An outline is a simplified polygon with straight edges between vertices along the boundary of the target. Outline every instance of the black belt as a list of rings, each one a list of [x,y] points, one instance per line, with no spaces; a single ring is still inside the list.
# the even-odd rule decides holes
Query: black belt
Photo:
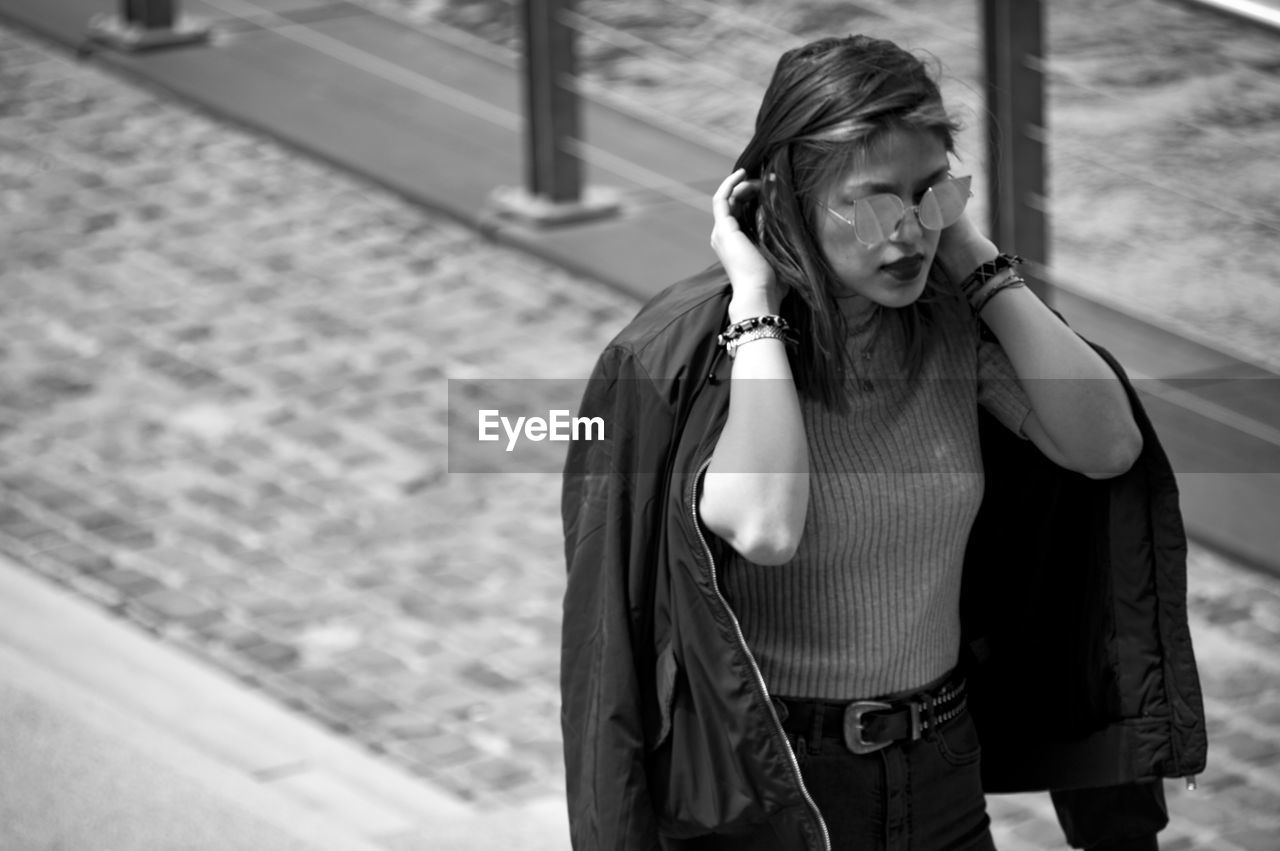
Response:
[[[893,698],[847,702],[834,702],[778,697],[773,698],[785,731],[793,735],[811,737],[816,735],[842,741],[849,750],[858,754],[874,752],[898,741],[918,740],[922,734],[956,717],[964,710],[966,703],[965,681],[961,675],[953,673],[938,685],[926,691]]]

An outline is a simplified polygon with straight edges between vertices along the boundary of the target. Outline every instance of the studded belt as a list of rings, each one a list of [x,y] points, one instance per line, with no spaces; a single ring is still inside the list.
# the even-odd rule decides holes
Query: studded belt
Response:
[[[872,753],[899,741],[918,740],[925,733],[961,714],[966,707],[966,691],[964,678],[954,671],[938,685],[927,691],[885,699],[836,702],[777,697],[773,698],[785,731],[790,734],[814,739],[824,737],[840,741],[855,754]]]

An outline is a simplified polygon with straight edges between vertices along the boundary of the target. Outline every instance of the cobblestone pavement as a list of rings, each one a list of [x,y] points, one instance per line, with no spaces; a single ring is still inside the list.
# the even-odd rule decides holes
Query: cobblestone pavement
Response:
[[[0,548],[25,564],[304,710],[441,786],[483,805],[562,791],[558,729],[557,650],[562,569],[555,475],[450,475],[445,467],[446,380],[460,377],[543,378],[585,374],[600,347],[637,307],[634,302],[478,236],[343,174],[149,93],[0,28],[0,286]],[[1272,849],[1280,818],[1280,776],[1272,766],[1280,749],[1280,594],[1276,583],[1197,549],[1193,558],[1193,603],[1212,728],[1211,768],[1193,795],[1170,783],[1174,819],[1164,848]],[[992,800],[1000,847],[1013,851],[1063,847],[1044,795]]]
[[[19,559],[314,713],[462,795],[517,794],[558,784],[558,628],[562,565],[553,475],[446,476],[445,377],[585,375],[596,352],[635,308],[628,300],[480,238],[361,183],[13,36],[0,37],[4,313],[0,321],[0,484],[4,485],[0,543]]]

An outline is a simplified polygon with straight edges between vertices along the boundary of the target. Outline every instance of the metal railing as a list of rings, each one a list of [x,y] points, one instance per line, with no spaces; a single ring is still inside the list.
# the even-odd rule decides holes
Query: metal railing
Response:
[[[1000,242],[1032,261],[1031,286],[1044,294],[1044,286],[1033,270],[1048,263],[1048,240],[1044,182],[1044,138],[1043,17],[1040,0],[983,0],[988,109],[991,231]],[[578,154],[581,144],[575,61],[575,35],[584,20],[572,10],[573,0],[522,0],[519,5],[524,48],[525,156],[525,186],[519,190],[504,187],[493,195],[499,211],[541,224],[553,224],[612,214],[618,207],[611,199],[590,198],[584,189]],[[642,41],[623,34],[629,43]]]

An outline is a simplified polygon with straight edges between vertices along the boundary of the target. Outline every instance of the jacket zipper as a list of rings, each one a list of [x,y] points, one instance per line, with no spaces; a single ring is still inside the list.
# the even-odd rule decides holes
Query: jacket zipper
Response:
[[[812,811],[822,835],[825,851],[831,851],[831,843],[828,829],[821,813],[806,787],[801,774],[798,759],[788,740],[770,696],[764,678],[754,657],[747,644],[738,619],[719,588],[715,558],[703,533],[697,511],[699,484],[711,460],[709,456],[698,468],[691,487],[691,511],[694,528],[709,564],[713,590],[733,626],[738,645],[748,662],[758,688],[764,699],[774,724],[775,733],[785,749],[794,778],[808,807]]]

